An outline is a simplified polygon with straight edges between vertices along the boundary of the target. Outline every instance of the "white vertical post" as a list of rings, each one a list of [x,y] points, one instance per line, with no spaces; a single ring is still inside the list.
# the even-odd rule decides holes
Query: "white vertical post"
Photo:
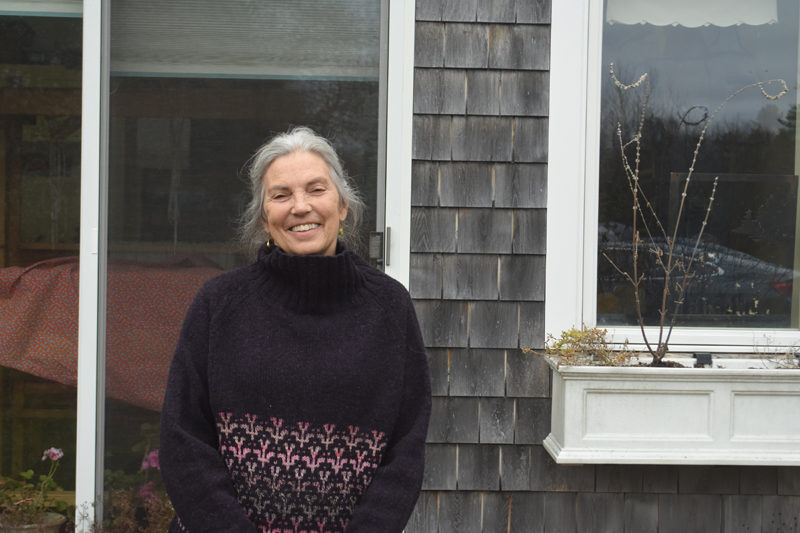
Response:
[[[411,190],[414,58],[415,1],[391,0],[389,10],[389,59],[388,64],[386,162],[387,175],[386,186],[386,216],[387,236],[391,230],[391,239],[387,238],[385,256],[388,260],[385,269],[387,273],[408,287],[410,264]]]
[[[99,523],[102,516],[102,461],[102,438],[104,340],[105,272],[102,175],[105,162],[103,137],[104,125],[104,56],[106,52],[103,45],[103,0],[84,0],[83,11],[82,121],[81,150],[80,282],[79,287],[77,420],[76,439],[76,532],[83,533],[90,532],[96,515]]]

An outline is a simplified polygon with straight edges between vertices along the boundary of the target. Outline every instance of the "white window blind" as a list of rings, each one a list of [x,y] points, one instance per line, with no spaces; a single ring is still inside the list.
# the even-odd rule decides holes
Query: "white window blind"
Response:
[[[118,0],[111,3],[111,69],[114,74],[149,75],[335,79],[377,79],[379,73],[380,3],[373,0],[340,0],[336,1],[306,0],[285,1],[269,0],[169,0]]]
[[[5,15],[23,14],[28,15],[55,16],[60,16],[81,15],[83,0],[0,0],[0,14]]]

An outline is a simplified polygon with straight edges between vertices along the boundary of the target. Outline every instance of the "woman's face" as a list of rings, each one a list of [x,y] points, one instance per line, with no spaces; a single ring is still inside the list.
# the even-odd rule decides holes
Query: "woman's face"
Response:
[[[341,203],[339,194],[330,176],[328,165],[321,157],[312,152],[296,151],[274,159],[263,176],[265,193],[264,208],[266,218],[265,227],[278,247],[291,255],[334,255],[340,222],[344,221],[347,215],[347,207]]]

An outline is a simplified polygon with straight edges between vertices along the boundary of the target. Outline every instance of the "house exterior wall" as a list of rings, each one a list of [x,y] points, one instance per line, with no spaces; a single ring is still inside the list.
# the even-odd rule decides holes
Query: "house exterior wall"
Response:
[[[605,465],[557,466],[542,446],[550,421],[550,372],[542,358],[521,352],[523,347],[542,348],[544,341],[546,199],[547,177],[550,0],[416,0],[416,13],[410,290],[416,306],[430,358],[433,400],[423,491],[406,532],[537,532],[541,531],[678,532],[800,531],[800,467],[646,466]]]

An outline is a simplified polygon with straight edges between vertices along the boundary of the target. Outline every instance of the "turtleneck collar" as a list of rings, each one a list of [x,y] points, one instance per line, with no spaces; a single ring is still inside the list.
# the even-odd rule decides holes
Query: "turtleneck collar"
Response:
[[[266,285],[268,296],[277,304],[293,311],[312,314],[322,314],[333,311],[349,301],[363,284],[363,275],[358,268],[359,260],[355,253],[338,241],[335,254],[331,256],[311,255],[289,255],[275,245],[268,247],[263,244],[258,253],[258,262],[268,274]]]

